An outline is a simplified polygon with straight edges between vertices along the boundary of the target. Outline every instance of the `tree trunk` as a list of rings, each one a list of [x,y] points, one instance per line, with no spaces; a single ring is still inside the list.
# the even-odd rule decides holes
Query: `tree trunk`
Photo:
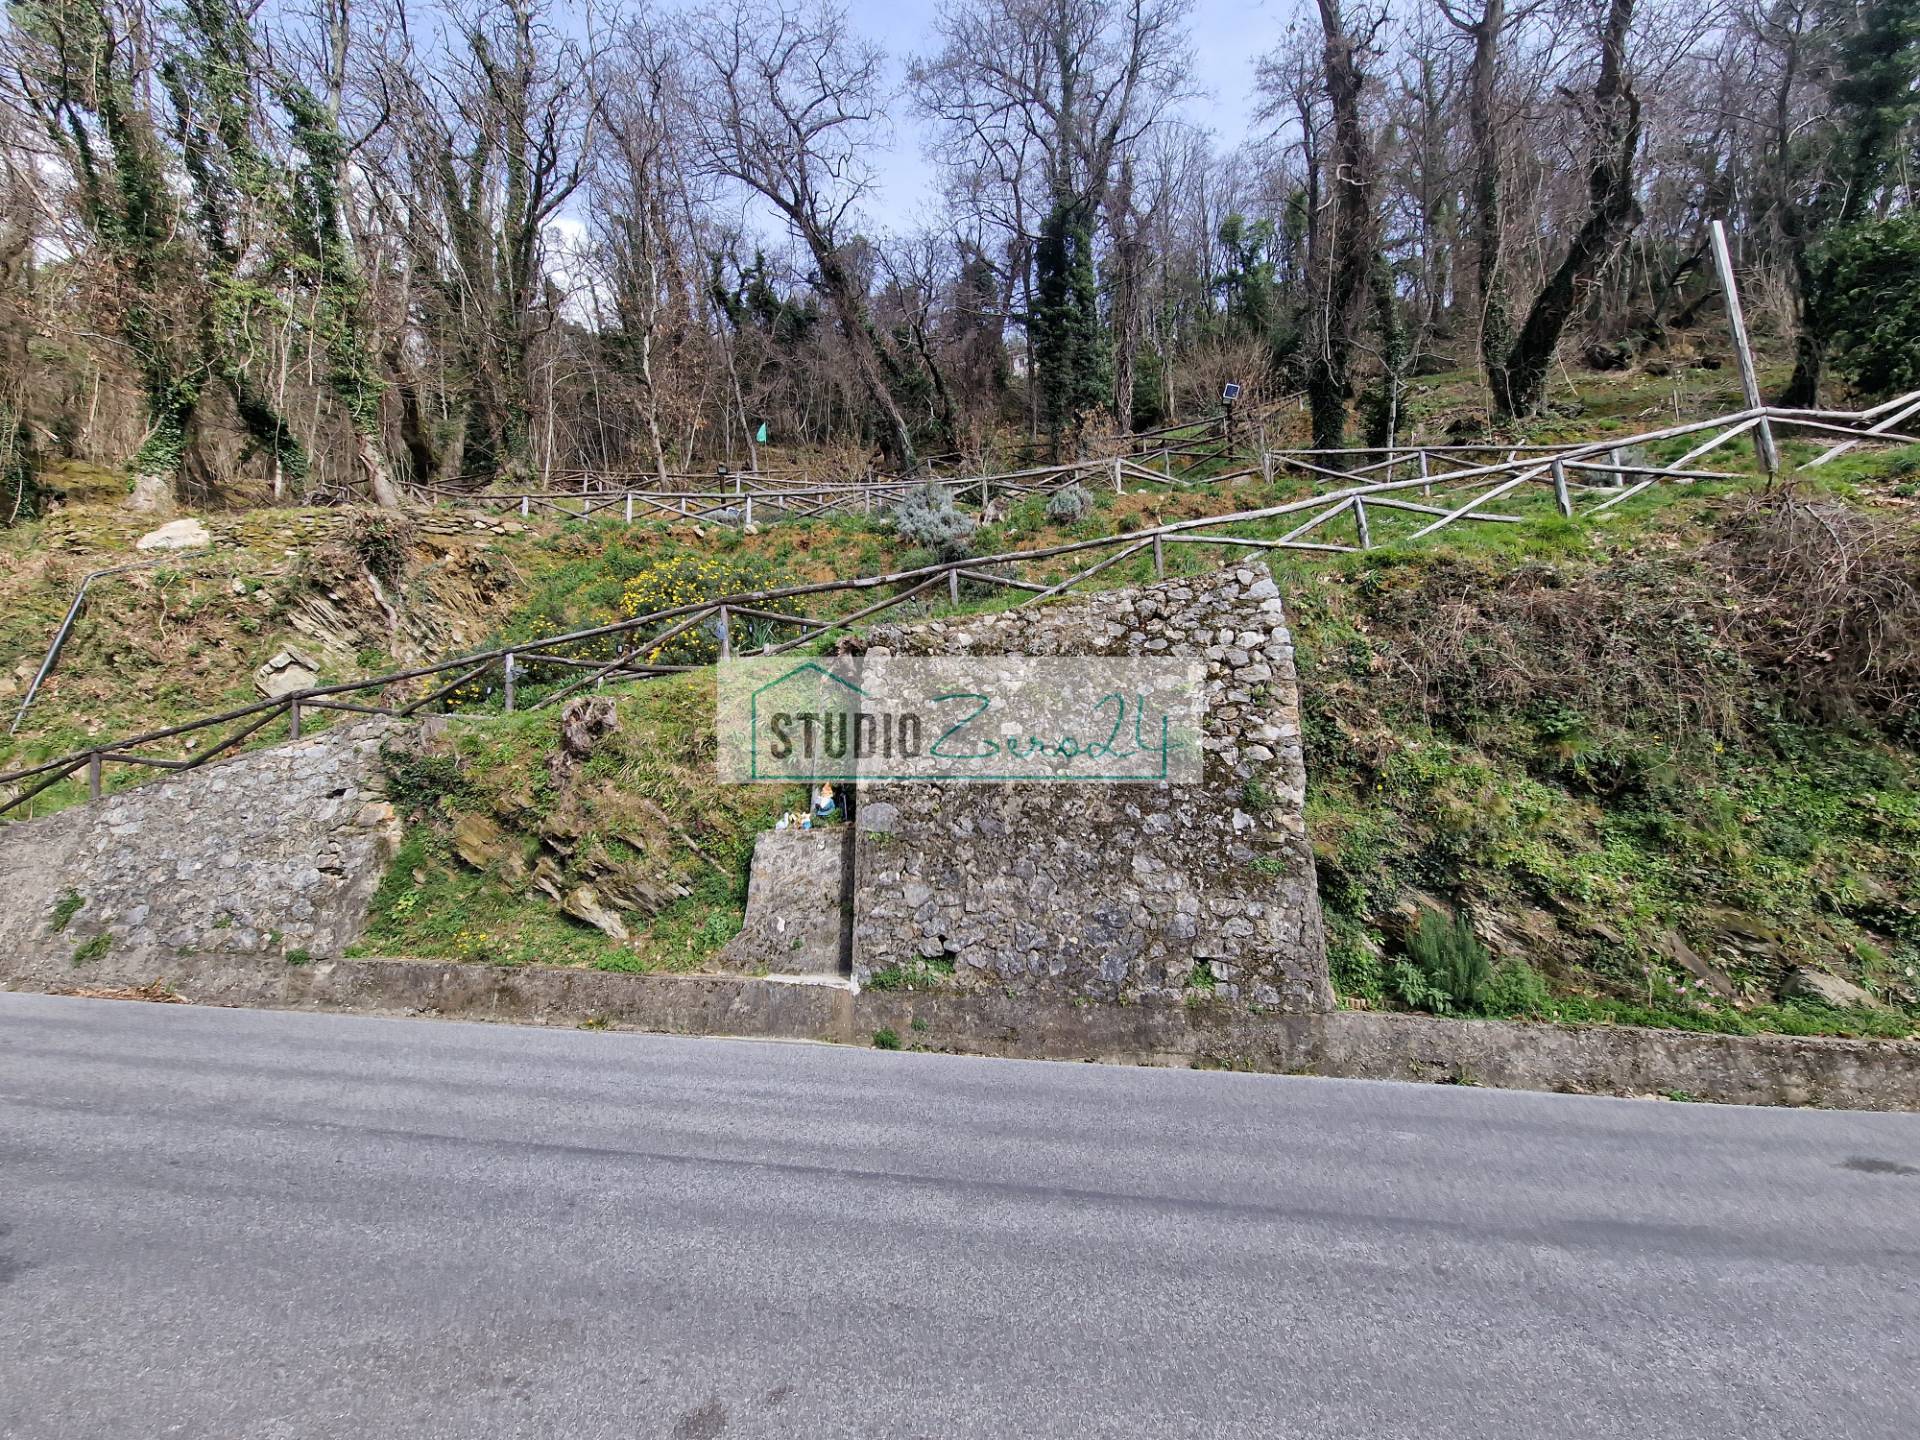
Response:
[[[384,508],[399,509],[402,504],[402,496],[392,474],[379,438],[356,430],[354,434],[355,455],[366,474],[369,493],[375,504]]]
[[[1133,209],[1133,165],[1130,157],[1123,162],[1110,201],[1109,215],[1114,241],[1111,270],[1114,371],[1112,391],[1112,414],[1121,434],[1132,432],[1136,368],[1142,322],[1144,240]]]
[[[1319,309],[1318,342],[1310,365],[1307,385],[1315,448],[1331,449],[1344,445],[1352,345],[1365,304],[1375,253],[1374,172],[1372,148],[1363,126],[1360,104],[1364,80],[1356,41],[1346,32],[1338,0],[1318,0],[1323,29],[1327,93],[1335,122],[1331,174],[1335,232],[1331,240],[1324,300]]]
[[[1575,308],[1578,286],[1596,273],[1620,240],[1638,223],[1640,209],[1634,192],[1632,168],[1641,132],[1640,103],[1625,75],[1625,49],[1635,0],[1610,0],[1599,75],[1594,92],[1595,144],[1589,179],[1589,211],[1561,262],[1536,297],[1507,358],[1506,396],[1495,394],[1496,413],[1505,419],[1535,415],[1544,401],[1546,384],[1562,333]]]
[[[1510,404],[1508,354],[1512,341],[1510,313],[1501,266],[1504,216],[1502,208],[1499,139],[1495,117],[1499,42],[1506,23],[1505,0],[1485,0],[1480,20],[1469,29],[1473,40],[1468,113],[1474,168],[1470,200],[1480,316],[1479,349],[1488,387],[1496,408],[1504,412]]]
[[[821,282],[853,358],[857,375],[885,426],[884,446],[890,459],[904,474],[914,466],[915,452],[907,423],[886,382],[882,359],[862,298],[854,294],[852,282],[840,257],[815,227],[805,226],[806,239],[819,270]]]

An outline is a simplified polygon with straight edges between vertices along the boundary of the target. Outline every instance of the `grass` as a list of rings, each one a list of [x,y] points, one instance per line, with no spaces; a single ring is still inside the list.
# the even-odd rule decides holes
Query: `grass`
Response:
[[[1724,563],[1736,502],[1719,486],[1676,491],[1643,519],[1521,527],[1438,546],[1349,557],[1285,585],[1302,674],[1310,810],[1336,988],[1349,1003],[1525,1014],[1578,1023],[1634,1023],[1739,1033],[1908,1035],[1917,1025],[1914,972],[1920,959],[1920,772],[1910,745],[1867,713],[1818,719],[1795,709],[1754,607]],[[1525,972],[1506,969],[1500,994],[1465,1005],[1416,961],[1395,911],[1411,898],[1466,909]],[[1859,982],[1887,1002],[1881,1010],[1841,1011],[1773,998],[1787,967],[1818,965]],[[1826,493],[1875,495],[1875,472],[1865,460],[1820,482]]]
[[[400,849],[375,897],[361,953],[399,953],[501,965],[562,965],[634,973],[689,971],[704,969],[741,925],[753,840],[799,798],[789,787],[721,785],[715,767],[709,678],[689,674],[637,687],[617,699],[618,727],[593,755],[556,779],[558,710],[463,718],[433,745],[391,748],[386,757],[390,793],[406,827]],[[583,883],[607,891],[610,877],[671,898],[650,913],[631,909],[625,916],[632,938],[620,942],[566,914],[561,904],[530,882],[544,864],[562,896]],[[451,833],[462,816],[488,816],[505,838],[502,854],[483,871],[458,856]]]
[[[73,918],[85,906],[85,899],[75,889],[69,889],[64,892],[51,911],[49,922],[50,934],[60,934],[64,932]]]

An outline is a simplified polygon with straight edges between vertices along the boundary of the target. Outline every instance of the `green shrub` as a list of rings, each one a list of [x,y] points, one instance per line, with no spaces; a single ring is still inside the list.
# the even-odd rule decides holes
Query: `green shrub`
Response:
[[[1909,214],[1882,220],[1867,220],[1837,232],[1826,241],[1816,257],[1816,317],[1830,333],[1830,351],[1836,368],[1864,392],[1877,393],[1909,389],[1920,382],[1920,289],[1912,281],[1920,269],[1920,218]]]
[[[1438,997],[1443,1003],[1425,1006],[1441,1013],[1476,1013],[1483,1010],[1491,974],[1490,954],[1474,935],[1468,922],[1461,915],[1443,916],[1432,909],[1423,909],[1406,942],[1410,960],[1423,978],[1431,997]]]
[[[1451,998],[1445,991],[1434,986],[1425,971],[1411,961],[1400,959],[1393,962],[1388,973],[1388,980],[1396,997],[1409,1008],[1444,1014],[1451,1011]]]
[[[101,932],[82,943],[74,952],[71,963],[76,967],[98,961],[108,953],[112,944],[112,936],[106,932]]]
[[[684,552],[665,556],[627,579],[618,604],[627,619],[681,608],[728,596],[771,588],[781,581],[767,566],[747,559]],[[720,654],[718,618],[703,621],[658,645],[643,649],[642,658],[650,664],[702,665],[714,662]],[[730,615],[733,650],[739,654],[775,639],[786,639],[793,633],[775,622]],[[798,603],[789,598],[760,601],[756,608],[778,613],[797,613]],[[663,631],[678,622],[662,621]]]
[[[896,1031],[890,1028],[882,1028],[873,1032],[872,1039],[873,1047],[881,1050],[896,1051],[902,1049],[902,1040]]]
[[[1083,486],[1076,482],[1054,492],[1048,500],[1045,509],[1046,519],[1058,523],[1067,524],[1077,521],[1090,512],[1094,504],[1092,496]]]
[[[1553,1002],[1544,977],[1530,964],[1518,959],[1504,961],[1494,968],[1486,984],[1482,1000],[1485,1013],[1512,1018],[1547,1018],[1552,1014]]]
[[[1373,1005],[1385,998],[1387,975],[1377,937],[1353,917],[1329,910],[1326,914],[1327,952],[1331,980],[1336,993],[1344,998],[1360,998]]]
[[[976,522],[973,518],[956,510],[951,490],[929,482],[920,488],[906,493],[893,512],[892,525],[897,534],[909,542],[933,552],[941,561],[958,561],[971,555]]]

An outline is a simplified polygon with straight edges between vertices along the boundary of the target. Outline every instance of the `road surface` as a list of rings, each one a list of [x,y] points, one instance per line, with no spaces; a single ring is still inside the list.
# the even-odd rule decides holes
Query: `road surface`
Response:
[[[752,1437],[1527,1437],[1901,1437],[1920,1430],[1920,1117],[1760,1110],[1258,1076],[980,1060],[817,1047],[0,995],[0,1434],[11,1440],[306,1440],[391,1437],[724,1440]]]

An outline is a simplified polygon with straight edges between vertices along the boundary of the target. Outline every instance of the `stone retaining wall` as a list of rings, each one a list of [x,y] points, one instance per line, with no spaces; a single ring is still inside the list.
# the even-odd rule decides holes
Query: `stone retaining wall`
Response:
[[[716,962],[722,970],[777,974],[839,974],[847,922],[842,911],[853,836],[850,827],[831,826],[815,830],[789,829],[766,831],[758,837],[752,857],[749,890],[742,929],[723,949]]]
[[[1303,819],[1305,779],[1293,652],[1277,588],[1262,564],[989,616],[877,628],[868,635],[866,653],[904,655],[1162,656],[1203,660],[1208,700],[1200,784],[861,784],[858,800],[853,952],[855,976],[864,983],[877,972],[937,970],[958,991],[986,989],[1107,1001],[1177,1004],[1197,991],[1223,1002],[1294,1013],[1332,1006],[1314,870]]]
[[[182,957],[204,955],[334,956],[357,938],[401,830],[385,794],[378,747],[390,721],[375,718],[133,788],[41,819],[0,826],[0,953],[14,973],[77,977],[106,960],[161,974]]]

